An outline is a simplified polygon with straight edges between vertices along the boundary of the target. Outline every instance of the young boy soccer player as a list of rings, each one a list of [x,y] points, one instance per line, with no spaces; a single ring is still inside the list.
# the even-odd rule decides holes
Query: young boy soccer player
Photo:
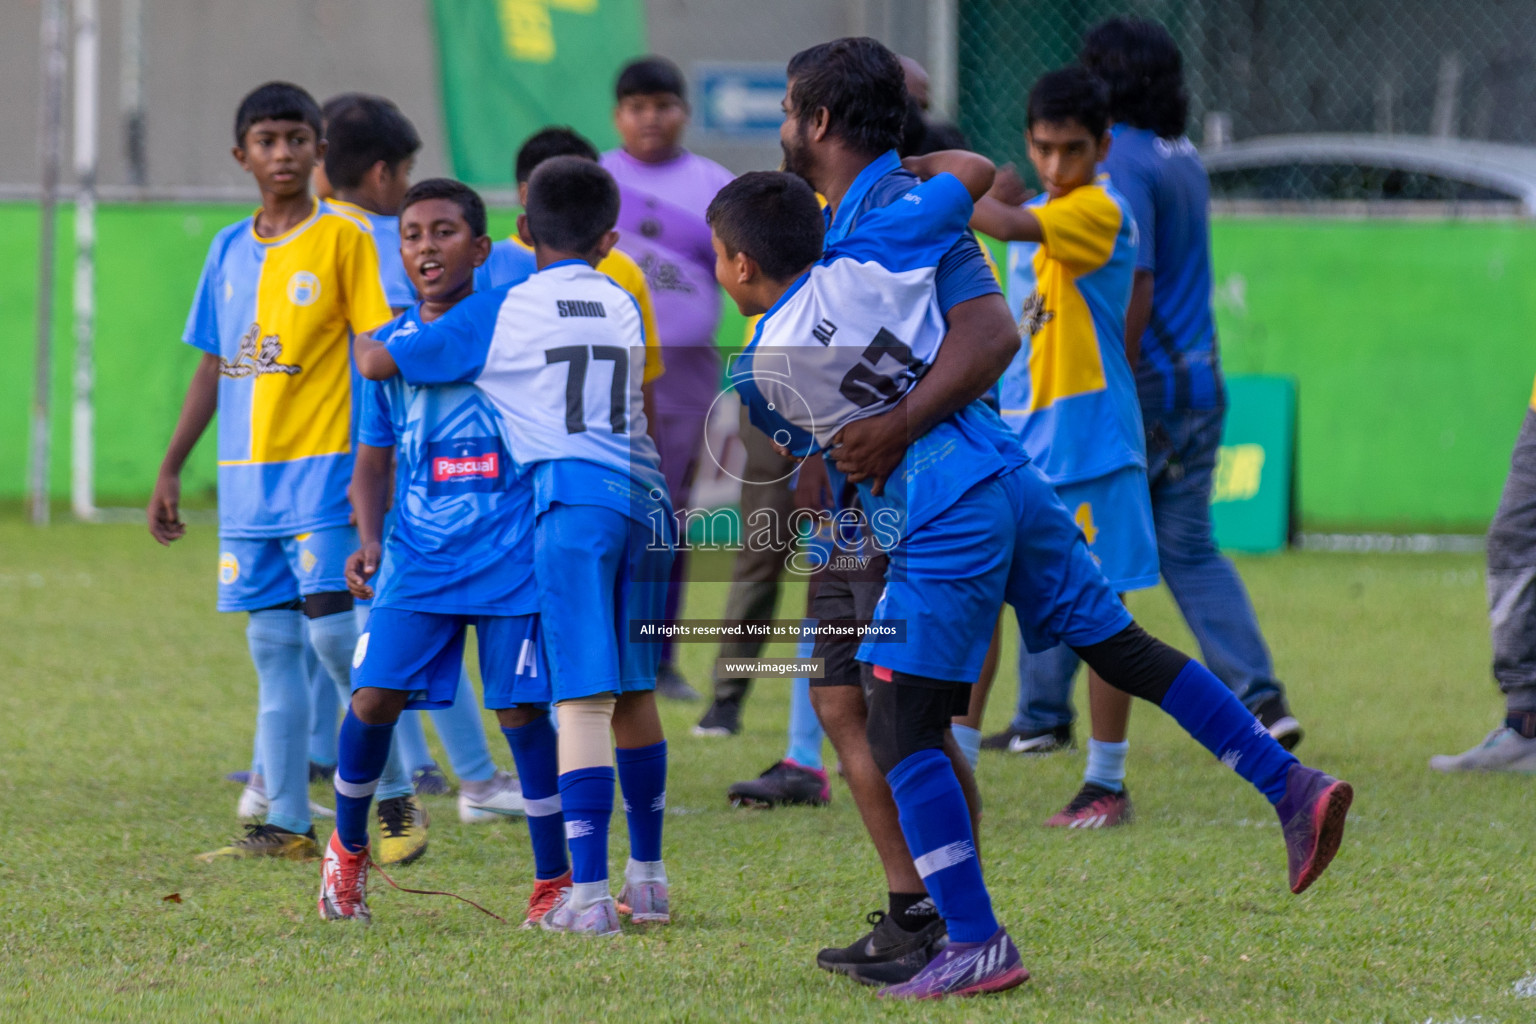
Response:
[[[641,314],[646,341],[646,363],[643,381],[646,386],[646,397],[650,402],[653,383],[663,370],[659,338],[651,292],[644,272],[632,257],[615,247],[601,260],[596,269],[608,276],[633,297]],[[598,152],[588,140],[572,129],[564,127],[547,127],[530,136],[520,147],[515,159],[514,169],[519,205],[526,205],[528,182],[535,169],[546,160],[561,156],[572,156],[598,162]],[[522,283],[537,270],[533,246],[516,234],[508,238],[494,242],[488,260],[475,272],[476,291]],[[647,422],[655,425],[648,405]],[[620,186],[622,210],[624,188]]]
[[[354,595],[374,602],[353,660],[353,697],[341,731],[336,787],[337,825],[325,852],[318,907],[324,919],[367,919],[368,807],[385,764],[395,724],[406,707],[447,707],[460,689],[466,626],[475,625],[487,707],[494,709],[528,788],[527,809],[537,877],[526,920],[536,922],[569,883],[556,783],[555,735],[548,717],[547,683],[540,668],[537,605],[532,562],[533,491],[509,457],[500,417],[481,391],[466,384],[416,388],[397,378],[365,384],[359,450],[352,485],[361,546],[347,561],[347,579]],[[377,343],[388,346],[405,341],[472,293],[474,269],[489,253],[485,208],[476,192],[457,182],[430,178],[407,191],[401,211],[401,255],[422,302],[376,332]],[[395,481],[395,521],[386,539],[381,536],[391,478]],[[383,566],[377,593],[367,583]]]
[[[354,216],[370,226],[379,250],[384,285],[392,308],[398,313],[416,304],[417,291],[401,258],[399,211],[410,182],[410,172],[421,141],[413,125],[393,103],[381,97],[354,93],[333,97],[323,108],[328,146],[324,163],[333,207]],[[496,769],[487,746],[485,732],[466,673],[461,676],[458,697],[450,706],[434,711],[432,719],[460,783],[457,812],[464,823],[483,823],[524,812],[517,778]],[[395,738],[404,767],[414,775],[424,770],[440,773],[427,755],[420,714],[410,713],[396,727]],[[380,863],[392,863],[386,856],[378,856]]]
[[[966,803],[942,740],[951,715],[968,700],[1004,599],[1016,607],[1030,643],[1039,649],[1066,640],[1109,681],[1161,705],[1203,744],[1277,803],[1288,847],[1292,891],[1304,890],[1336,853],[1351,793],[1348,785],[1301,765],[1275,742],[1209,671],[1141,631],[1099,572],[1076,525],[1014,436],[984,404],[973,403],[917,440],[880,495],[858,486],[865,514],[899,533],[874,621],[905,629],[904,642],[862,644],[857,657],[874,666],[869,715],[869,745],[892,790],[906,843],[948,929],[949,943],[910,980],[881,990],[889,998],[933,998],[1007,989],[1027,980],[1018,952],[995,918],[981,873]],[[885,207],[865,212],[858,234],[842,237],[811,267],[802,263],[822,217],[806,185],[776,172],[747,175],[722,191],[710,208],[719,279],[745,315],[763,314],[757,336],[733,374],[759,428],[784,438],[788,449],[802,454],[832,446],[848,424],[894,406],[933,362],[945,326],[932,290],[937,265],[971,217],[971,203],[991,184],[991,166],[972,153],[922,157],[910,165],[920,176],[953,167],[966,181],[942,173]]]
[[[1009,293],[1024,345],[1000,383],[1002,414],[1076,520],[1101,571],[1120,594],[1157,585],[1159,569],[1145,468],[1146,458],[1134,377],[1124,348],[1125,321],[1138,245],[1137,225],[1126,202],[1095,169],[1108,150],[1108,93],[1101,82],[1082,68],[1067,68],[1044,75],[1032,88],[1027,107],[1028,154],[1046,190],[1024,207],[1010,207],[989,198],[978,203],[972,226],[1009,242]],[[1046,824],[1064,827],[1107,827],[1128,821],[1132,810],[1124,783],[1129,696],[1111,687],[1089,670],[1092,733],[1081,791]],[[1021,737],[1050,736],[1072,725],[1071,688],[1080,658],[1064,644],[1034,654],[1021,647],[1019,663],[1019,716],[1012,725]]]
[[[329,210],[309,194],[311,170],[324,151],[320,111],[307,92],[290,84],[274,81],[245,96],[236,114],[234,158],[256,179],[262,204],[254,215],[219,232],[210,248],[182,340],[202,351],[148,508],[149,532],[164,545],[186,533],[179,516],[179,470],[216,410],[219,415],[219,610],[249,612],[247,636],[259,683],[259,750],[268,801],[266,821],[207,857],[312,857],[318,853],[310,820],[307,755],[311,691],[304,663],[305,618],[309,640],[332,678],[345,679],[358,634],[343,567],[355,543],[345,491],[352,471],[351,368],[347,355],[349,332],[369,331],[390,319],[374,245],[365,228],[349,217]]]
[[[531,475],[536,511],[533,552],[543,646],[558,717],[559,795],[571,857],[572,884],[540,922],[546,930],[610,936],[619,932],[617,908],[608,886],[607,846],[615,780],[613,742],[629,828],[630,855],[621,896],[638,922],[670,920],[667,879],[661,855],[667,749],[654,699],[657,645],[631,641],[631,621],[659,619],[671,562],[672,522],[656,450],[646,431],[641,388],[644,336],[634,299],[594,268],[615,244],[619,194],[612,177],[596,164],[572,156],[548,160],[532,174],[520,226],[534,241],[539,271],[520,285],[474,295],[437,320],[385,345],[360,337],[355,350],[362,375],[380,381],[398,374],[411,386],[473,382],[500,411],[513,462]]]

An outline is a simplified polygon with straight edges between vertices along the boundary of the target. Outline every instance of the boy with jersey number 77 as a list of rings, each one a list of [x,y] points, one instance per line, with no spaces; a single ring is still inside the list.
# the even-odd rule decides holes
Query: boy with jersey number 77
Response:
[[[438,320],[387,348],[364,336],[354,346],[359,371],[372,380],[400,376],[410,385],[473,383],[491,400],[504,420],[512,459],[532,477],[535,500],[534,565],[539,594],[540,625],[558,719],[559,790],[572,862],[572,885],[540,923],[545,930],[597,935],[619,934],[617,907],[608,885],[607,842],[613,805],[614,747],[629,828],[630,856],[621,897],[639,923],[670,921],[668,881],[661,855],[667,753],[655,701],[658,645],[642,641],[634,630],[642,620],[660,620],[675,534],[655,446],[648,436],[641,389],[645,342],[641,318],[632,297],[595,268],[617,240],[618,188],[606,170],[578,157],[549,159],[533,173],[520,226],[534,241],[539,271],[521,284],[474,295]]]

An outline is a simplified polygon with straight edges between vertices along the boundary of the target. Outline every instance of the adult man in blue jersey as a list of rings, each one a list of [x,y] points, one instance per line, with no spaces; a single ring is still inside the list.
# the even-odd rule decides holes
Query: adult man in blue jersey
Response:
[[[902,70],[896,57],[873,39],[842,39],[798,53],[788,67],[791,84],[781,136],[787,169],[808,181],[827,200],[828,244],[856,230],[863,214],[899,200],[916,182],[891,151],[899,139],[907,108]],[[817,957],[819,966],[871,983],[901,981],[921,970],[941,944],[945,930],[905,842],[890,789],[870,750],[865,687],[871,683],[870,670],[855,660],[857,642],[817,640],[815,655],[826,662],[824,678],[812,681],[812,703],[838,755],[844,776],[885,870],[889,904],[871,931],[845,947],[824,948]],[[986,393],[1008,365],[1019,341],[999,287],[974,238],[965,236],[939,262],[935,282],[947,332],[934,361],[895,411],[849,423],[832,455],[851,483],[870,481],[877,492],[913,442],[948,415]],[[875,558],[862,572],[836,573],[820,578],[811,614],[823,620],[869,620],[883,585],[884,558]],[[952,738],[945,743],[965,790],[974,796],[974,779]]]
[[[1293,892],[1310,886],[1338,848],[1350,787],[1290,758],[1208,671],[1137,628],[1093,563],[1078,529],[1014,437],[978,399],[990,380],[967,395],[966,368],[945,357],[954,321],[945,308],[944,266],[966,240],[969,199],[951,187],[920,188],[894,155],[906,95],[895,56],[871,39],[844,39],[804,51],[790,61],[782,138],[788,165],[828,199],[827,257],[798,276],[774,271],[775,234],[817,219],[812,196],[745,181],[726,188],[711,209],[717,276],[745,314],[764,313],[745,368],[732,372],[756,424],[794,453],[831,452],[834,489],[846,497],[852,484],[869,520],[894,525],[895,543],[880,535],[891,563],[871,617],[878,626],[906,627],[906,641],[860,644],[857,654],[866,724],[864,752],[890,787],[901,838],[949,933],[942,950],[885,915],[868,938],[844,950],[824,950],[817,962],[868,983],[897,981],[896,969],[920,967],[919,973],[882,991],[887,997],[922,998],[1006,989],[1029,976],[992,910],[974,847],[974,824],[960,808],[969,771],[959,764],[947,723],[980,671],[1000,604],[1013,603],[1035,650],[1067,641],[1112,685],[1155,702],[1277,806],[1286,836]],[[874,954],[903,943],[910,948],[877,966]],[[778,361],[789,367],[792,385],[771,379]],[[972,198],[992,182],[988,165],[983,183],[966,182]],[[862,805],[873,839],[886,840]],[[1011,328],[1002,355],[1016,347]]]
[[[1293,749],[1303,736],[1291,712],[1240,576],[1214,544],[1210,514],[1211,485],[1225,414],[1225,401],[1211,300],[1208,180],[1196,150],[1184,134],[1188,102],[1178,48],[1165,27],[1148,20],[1115,17],[1092,29],[1083,42],[1081,61],[1109,85],[1113,143],[1102,167],[1132,209],[1142,236],[1126,329],[1146,434],[1147,467],[1161,572],[1200,647],[1205,662],[1286,749]]]

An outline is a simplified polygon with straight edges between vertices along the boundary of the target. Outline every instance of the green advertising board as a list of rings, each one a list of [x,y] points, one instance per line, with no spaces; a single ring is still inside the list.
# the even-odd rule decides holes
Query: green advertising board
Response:
[[[1288,544],[1292,521],[1296,422],[1296,383],[1288,377],[1255,375],[1227,377],[1228,409],[1212,487],[1212,517],[1217,543],[1224,549],[1257,553],[1278,551]]]
[[[573,126],[604,149],[617,143],[611,124],[614,79],[623,63],[645,51],[643,0],[434,0],[433,9],[450,152],[456,177],[475,184],[511,184],[515,154],[522,140],[540,128],[552,124]]]

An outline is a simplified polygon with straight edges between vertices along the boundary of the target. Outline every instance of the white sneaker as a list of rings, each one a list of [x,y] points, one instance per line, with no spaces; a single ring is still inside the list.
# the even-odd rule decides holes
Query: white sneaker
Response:
[[[270,804],[262,778],[257,775],[242,790],[237,806],[237,817],[241,819],[264,819],[268,812]],[[327,819],[334,818],[335,814],[333,809],[326,807],[310,799],[307,804],[312,817]]]
[[[1436,755],[1430,758],[1430,766],[1433,770],[1450,773],[1502,771],[1528,773],[1536,772],[1536,739],[1527,739],[1506,725],[1500,725],[1488,734],[1480,744],[1458,755]]]
[[[620,935],[621,931],[616,903],[612,896],[606,896],[578,909],[572,905],[572,888],[562,890],[555,904],[539,922],[541,929],[548,931],[590,935],[603,937]]]
[[[523,817],[526,813],[519,780],[509,772],[497,771],[493,778],[485,783],[485,789],[475,788],[479,791],[472,797],[468,791],[470,787],[461,781],[458,799],[458,811],[461,822],[468,824],[489,822],[508,817]]]
[[[629,913],[635,923],[670,923],[669,888],[664,863],[660,861],[646,863],[637,861],[631,857],[626,864],[624,885],[617,898],[621,913]]]

